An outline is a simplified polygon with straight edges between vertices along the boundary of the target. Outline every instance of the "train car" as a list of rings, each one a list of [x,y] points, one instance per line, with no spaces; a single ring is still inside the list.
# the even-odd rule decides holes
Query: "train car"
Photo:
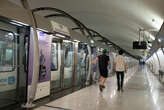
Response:
[[[32,25],[29,18],[28,13],[26,10],[16,5],[5,0],[3,0],[0,6],[0,68],[0,108],[9,106],[10,105],[15,105],[24,103],[28,102],[31,97],[34,101],[44,97],[72,88],[81,88],[85,87],[87,76],[90,71],[90,49],[89,42],[85,36],[81,36],[79,33],[71,31],[66,27],[53,21],[50,21],[40,16],[34,15],[37,23],[37,30],[35,30],[31,27]],[[40,62],[39,66],[39,70],[37,83],[33,83],[33,79],[35,67],[34,68],[35,63],[34,61],[36,49],[35,46],[38,45],[39,49],[39,55],[37,58]],[[36,37],[34,31],[37,31],[38,42],[34,42],[34,37]],[[35,94],[34,97],[30,94]],[[31,90],[35,88],[37,90]],[[34,84],[37,86],[32,86]],[[83,37],[83,39],[80,38]]]
[[[54,21],[48,21],[51,23],[52,27],[52,31],[51,35],[47,34],[48,30],[42,29],[38,29],[37,32],[38,36],[39,54],[40,65],[39,66],[39,80],[37,85],[35,99],[33,100],[36,100],[65,91],[69,90],[73,91],[75,89],[85,87],[86,76],[91,72],[89,71],[90,65],[89,61],[90,62],[89,58],[90,58],[89,50],[90,46],[88,44],[87,40],[81,40],[81,37],[83,37],[83,39],[88,39],[84,37],[86,36],[81,36],[77,32],[71,31],[65,26]],[[35,44],[32,43],[32,37],[34,37],[33,32],[31,29],[31,37],[30,44],[31,42],[29,53],[30,51],[29,62],[28,83],[28,97],[30,97],[30,93],[32,81],[32,76],[34,69],[32,65],[32,64],[36,63],[33,60],[34,57],[32,53],[34,49],[33,48]]]
[[[100,49],[108,48],[100,42],[95,42],[93,46],[86,36],[79,33],[75,31],[69,29],[65,26],[54,21],[51,21],[45,18],[35,14],[35,18],[37,26],[37,29],[34,29],[29,14],[27,10],[7,1],[8,0],[2,0],[0,6],[0,108],[7,107],[11,105],[18,105],[32,101],[32,102],[42,98],[60,93],[67,90],[71,90],[71,92],[82,88],[92,84],[94,81],[98,81],[99,77],[98,63],[92,66],[90,62],[96,58],[97,56],[101,54]],[[110,53],[111,60],[113,57],[115,53]],[[111,63],[110,68],[113,67],[113,63]],[[37,74],[36,72],[37,68],[39,70]],[[35,32],[37,33],[35,36]],[[37,61],[39,64],[37,65]],[[110,72],[112,72],[112,68]]]
[[[28,16],[27,11],[5,0],[2,0],[0,6],[0,108],[9,106],[10,105],[15,105],[20,103],[21,102],[25,103],[27,99],[27,84],[28,58],[28,54],[29,38],[30,30],[29,25],[31,25],[29,21],[28,20]]]

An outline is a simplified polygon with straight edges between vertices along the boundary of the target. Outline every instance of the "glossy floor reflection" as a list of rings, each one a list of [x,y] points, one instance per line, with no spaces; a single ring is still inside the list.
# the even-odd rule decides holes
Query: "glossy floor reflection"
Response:
[[[164,87],[159,83],[157,79],[147,68],[147,67],[142,68],[140,67],[137,72],[135,72],[137,67],[130,70],[129,71],[126,75],[125,81],[124,92],[122,93],[116,91],[116,77],[114,76],[109,78],[106,83],[106,88],[101,94],[100,92],[97,84],[81,90],[54,101],[35,109],[36,110],[164,110],[164,103],[163,105],[164,97]]]

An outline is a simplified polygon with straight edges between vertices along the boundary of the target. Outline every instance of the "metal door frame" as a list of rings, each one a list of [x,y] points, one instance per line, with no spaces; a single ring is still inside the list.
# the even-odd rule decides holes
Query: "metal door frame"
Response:
[[[76,48],[78,49],[74,51],[77,52],[77,56],[76,57],[77,61],[75,63],[75,69],[76,67],[75,71],[76,77],[75,75],[76,79],[75,80],[77,81],[75,83],[77,84],[74,86],[79,87],[78,82],[78,77],[77,66],[79,62],[78,58],[79,44],[82,43],[84,46],[85,44],[84,45],[83,42],[78,42]],[[85,82],[81,82],[81,85],[84,87],[87,85],[85,84],[87,80],[88,73],[87,72],[87,61],[86,60],[88,59],[85,59],[85,74]],[[86,51],[85,53],[87,58],[87,55],[89,55],[88,46],[87,44],[85,49],[88,51],[88,54],[86,54]],[[84,76],[82,76],[81,75],[81,73],[78,74],[80,74],[80,77],[82,77],[84,77]],[[80,78],[80,80],[82,79]],[[89,66],[89,65],[88,64],[88,66]],[[89,71],[89,70],[88,69],[88,71]]]
[[[60,80],[59,78],[60,82],[60,87],[55,88],[51,88],[51,86],[53,86],[51,82],[52,82],[51,77],[50,80],[50,92],[57,92],[61,90],[62,89],[61,82],[62,84],[61,78],[62,80],[61,73],[62,60],[62,55],[61,56],[61,60],[60,58],[61,62],[61,65],[59,65],[58,66],[59,71],[60,75]],[[60,39],[52,38],[52,42],[51,42],[52,44],[54,39],[55,41],[59,47],[60,44],[60,50],[61,52],[62,48],[62,40]],[[58,56],[57,59],[59,59],[59,54],[60,54],[62,53],[60,52],[60,53],[58,52]],[[57,52],[58,50],[59,51],[58,48],[57,46]],[[57,61],[58,63],[59,64],[59,61]],[[52,72],[52,71],[51,70],[51,72]]]
[[[73,42],[74,50],[74,61],[73,74],[73,85],[75,88],[78,84],[77,81],[78,83],[77,79],[78,81],[77,75],[78,77],[77,73],[77,69],[78,59],[78,44],[80,43],[76,42]]]
[[[57,38],[58,42],[59,44],[60,42],[60,48],[61,46],[60,51],[59,55],[60,53],[61,55],[61,65],[57,67],[60,69],[60,87],[58,88],[54,88],[50,91],[53,92],[58,92],[63,91],[67,89],[73,88],[76,84],[76,74],[75,74],[77,70],[76,68],[77,64],[76,60],[77,56],[76,55],[76,51],[75,51],[77,47],[76,47],[74,42],[71,41],[72,45],[73,43],[73,48],[74,52],[73,50],[74,54],[73,52],[74,58],[74,59],[72,67],[72,83],[70,87],[64,87],[64,71],[65,57],[65,52],[64,43],[63,39],[58,40]]]
[[[76,76],[75,73],[75,67],[77,64],[75,62],[76,58],[75,60],[76,56],[75,53],[76,55],[75,48],[75,43],[71,41],[69,42],[71,42],[73,46],[74,54],[72,55],[74,55],[73,59],[74,57],[73,61],[74,59],[72,66],[72,83],[70,87],[64,87],[64,73],[65,75],[64,69],[65,65],[64,67],[65,63],[65,54],[64,41],[62,41],[61,45],[61,49],[63,52],[62,51],[61,62],[61,90],[72,88],[74,87],[76,81],[74,80],[76,79],[75,76]]]

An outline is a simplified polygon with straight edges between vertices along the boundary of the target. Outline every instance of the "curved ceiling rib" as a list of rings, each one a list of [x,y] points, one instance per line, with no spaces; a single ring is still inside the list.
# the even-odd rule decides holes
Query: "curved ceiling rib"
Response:
[[[80,29],[82,33],[84,33],[83,29],[84,31],[84,28],[89,35],[89,37],[93,37],[92,33],[93,33],[102,38],[102,41],[106,43],[106,44],[109,43],[113,45],[119,49],[121,49],[128,55],[137,59],[140,57],[136,56],[135,56],[131,54],[125,50],[109,40],[103,36],[99,33],[94,30],[88,28],[82,23],[78,20],[69,14],[62,10],[56,8],[48,7],[38,7],[40,8],[36,8],[32,10],[33,12],[33,13],[46,10],[53,11],[58,13],[60,14],[52,14],[44,16],[47,18],[52,17],[65,17],[70,19],[79,27],[77,28],[73,28],[74,30],[76,29]]]
[[[149,53],[150,49],[143,50],[135,49],[135,51],[132,47],[133,41],[139,40],[138,39],[138,30],[139,28],[148,30],[150,31],[155,30],[159,30],[164,20],[164,12],[163,14],[164,9],[163,5],[164,1],[162,0],[131,0],[133,1],[125,0],[123,3],[122,0],[94,0],[94,2],[91,0],[28,0],[29,3],[31,8],[34,9],[41,7],[51,7],[64,10],[65,12],[69,12],[70,15],[74,17],[78,20],[85,24],[85,26],[86,26],[100,33],[106,38],[112,41],[120,47],[124,49],[131,54],[135,56],[139,56],[143,58],[144,58],[149,54],[153,52]],[[36,13],[42,16],[48,15],[52,14],[54,9],[50,9],[41,13]],[[150,40],[148,41],[154,42],[154,41],[151,36],[147,35],[145,35],[145,40]],[[8,0],[10,1],[17,4],[21,6],[20,1],[21,0]],[[155,41],[149,48],[152,48],[155,43],[155,49],[158,42]],[[57,15],[63,13],[55,11],[54,13],[58,16],[64,16],[62,15]],[[91,35],[95,39],[100,39],[96,35]],[[68,25],[72,26],[71,22],[64,21]],[[60,22],[64,19],[60,19],[56,18]],[[85,34],[88,34],[85,29],[84,30]],[[155,33],[149,33],[153,35],[155,36]],[[72,24],[75,26],[76,28],[76,25]]]
[[[90,30],[91,32],[96,34],[96,36],[98,36],[104,39],[110,43],[117,48],[122,50],[128,55],[134,58],[138,59],[142,58],[138,56],[135,56],[131,54],[124,49],[119,46],[113,42],[106,38],[96,31],[88,28],[89,32]],[[73,30],[79,29],[81,28],[73,28]]]
[[[86,26],[78,20],[73,17],[69,14],[62,10],[56,8],[48,7],[39,7],[41,8],[36,8],[32,10],[34,14],[34,12],[42,11],[46,10],[53,11],[60,13],[59,15],[61,16],[61,14],[64,14],[62,16],[65,16],[73,20],[77,25],[79,27],[82,29],[81,27],[82,25],[83,29],[85,29],[89,35],[90,38],[91,36],[91,34]],[[50,17],[54,16],[58,16],[55,14],[51,15],[46,16],[49,17],[52,16]]]
[[[85,34],[83,26],[81,26],[81,24],[74,19],[71,18],[63,14],[51,14],[49,15],[43,16],[47,18],[56,17],[61,17],[68,18],[76,24],[84,36]]]
[[[106,40],[113,45],[119,49],[123,50],[126,54],[134,58],[139,59],[141,58],[139,56],[135,56],[131,54],[124,49],[117,45],[113,42],[109,40],[103,36],[99,33],[94,30],[90,29],[89,30],[95,33],[101,37],[102,38]]]

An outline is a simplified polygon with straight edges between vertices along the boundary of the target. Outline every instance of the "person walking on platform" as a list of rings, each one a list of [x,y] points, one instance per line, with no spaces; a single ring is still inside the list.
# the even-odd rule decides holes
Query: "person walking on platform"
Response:
[[[100,76],[101,76],[100,79],[100,84],[99,86],[101,93],[105,87],[104,84],[106,80],[106,79],[108,76],[108,67],[107,69],[109,62],[110,64],[109,56],[107,56],[107,52],[108,54],[107,49],[104,49],[103,52],[103,54],[95,58],[97,59],[93,60],[94,61],[90,63],[93,64],[98,61]]]
[[[125,58],[125,57],[121,55],[123,55],[123,51],[121,49],[119,52],[119,55],[115,57],[114,62],[114,72],[116,72],[117,78],[117,88],[118,86],[117,90],[120,91],[120,89],[123,93],[123,89],[124,77],[124,71],[126,74],[127,70]],[[120,79],[121,76],[121,81]]]

